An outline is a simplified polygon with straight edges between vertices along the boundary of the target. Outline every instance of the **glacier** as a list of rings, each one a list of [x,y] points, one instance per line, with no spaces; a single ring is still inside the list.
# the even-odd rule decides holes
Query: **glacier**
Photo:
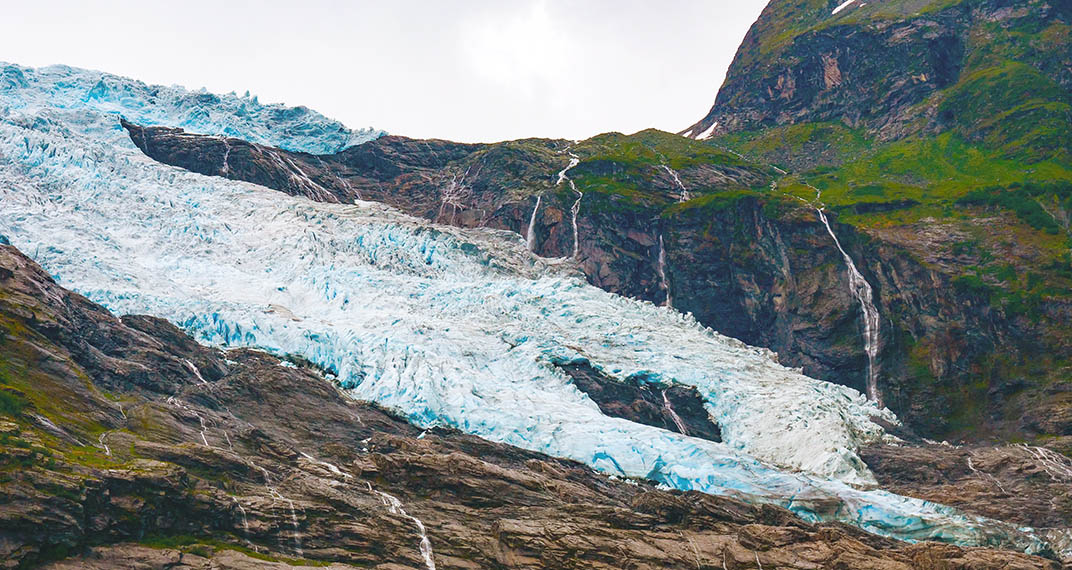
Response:
[[[121,116],[139,125],[179,128],[197,134],[232,137],[292,151],[319,154],[334,153],[385,135],[385,131],[368,128],[354,131],[305,107],[289,107],[278,104],[262,105],[256,97],[212,94],[204,90],[191,91],[175,86],[148,85],[136,80],[100,72],[58,65],[38,69],[0,62],[0,116],[30,116],[46,112],[63,117],[66,126],[84,133],[106,134],[110,127],[114,136],[125,136],[123,129],[119,128],[114,116]]]
[[[434,225],[376,203],[319,204],[246,183],[202,176],[154,162],[118,133],[118,116],[135,117],[146,106],[137,89],[104,105],[72,103],[68,92],[46,81],[0,87],[0,236],[32,257],[62,284],[119,314],[145,313],[167,318],[203,341],[224,346],[254,346],[281,354],[299,354],[332,372],[346,394],[392,407],[420,426],[448,426],[495,441],[583,462],[610,476],[649,479],[679,490],[693,490],[784,506],[809,521],[842,521],[875,533],[905,540],[942,540],[967,545],[1009,546],[1036,553],[1048,547],[1032,530],[970,515],[953,508],[882,491],[856,452],[861,446],[888,438],[874,418],[896,423],[896,417],[849,388],[815,380],[777,364],[773,354],[724,336],[671,309],[610,294],[588,284],[570,259],[541,259],[513,232]],[[622,382],[695,385],[722,431],[723,444],[606,416],[556,365],[582,360]],[[263,112],[228,123],[226,105],[208,112],[215,127],[280,138]],[[328,144],[311,140],[291,144]]]

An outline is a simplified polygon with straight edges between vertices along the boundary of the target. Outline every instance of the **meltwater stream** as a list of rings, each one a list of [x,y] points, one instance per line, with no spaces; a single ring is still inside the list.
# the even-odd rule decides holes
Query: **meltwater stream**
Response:
[[[852,389],[811,379],[777,364],[772,354],[718,334],[679,313],[589,287],[570,260],[540,259],[512,232],[438,226],[378,204],[343,205],[311,202],[250,184],[202,176],[156,163],[140,153],[124,134],[114,113],[84,103],[80,98],[35,91],[33,81],[0,90],[0,234],[43,265],[59,282],[120,314],[145,313],[166,317],[205,342],[299,354],[333,372],[350,395],[392,407],[420,426],[445,425],[492,440],[583,462],[607,474],[654,480],[677,489],[694,490],[784,506],[807,520],[839,520],[882,535],[910,540],[935,539],[973,545],[1006,545],[1033,552],[1045,547],[1032,531],[962,513],[955,509],[874,489],[874,479],[857,454],[858,447],[887,437],[871,417],[897,420]],[[619,381],[696,387],[725,441],[717,443],[607,416],[558,367],[569,362],[585,362]],[[30,114],[5,101],[30,95],[43,102]]]
[[[844,259],[848,273],[850,291],[860,304],[864,319],[864,345],[868,360],[866,388],[868,398],[882,405],[882,399],[877,384],[877,364],[880,324],[879,314],[873,300],[873,289],[857,268],[851,257],[843,248],[831,227],[822,207],[816,207],[817,213]]]
[[[580,158],[569,151],[570,161],[566,167],[558,173],[556,181],[556,186],[561,184],[566,179],[572,191],[577,195],[577,199],[571,207],[571,217],[573,240],[572,258],[577,259],[579,252],[579,231],[577,218],[580,211],[581,200],[583,199],[583,192],[577,189],[576,185],[573,180],[568,177],[568,171],[580,163]]]
[[[526,242],[530,251],[535,252],[537,246],[536,241],[535,227],[536,221],[542,198],[543,197],[538,195],[536,203],[531,214],[531,215],[526,233]]]

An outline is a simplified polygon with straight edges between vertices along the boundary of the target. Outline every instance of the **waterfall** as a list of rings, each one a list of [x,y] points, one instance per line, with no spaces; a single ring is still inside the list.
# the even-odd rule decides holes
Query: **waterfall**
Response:
[[[304,552],[302,546],[300,532],[300,524],[296,514],[293,501],[279,493],[276,488],[272,486],[270,474],[268,470],[261,466],[253,462],[249,457],[244,458],[246,463],[260,471],[264,479],[264,487],[268,492],[274,506],[279,501],[283,501],[288,504],[292,528],[296,554],[300,557],[304,556]],[[282,533],[279,534],[279,544],[281,551],[283,548]]]
[[[458,174],[453,174],[449,186],[444,190],[442,190],[442,202],[435,220],[437,222],[444,216],[445,208],[449,205],[452,209],[452,215],[449,224],[453,225],[457,212],[465,209],[465,202],[471,195],[471,188],[465,185],[465,180],[473,166],[469,165],[459,179]]]
[[[526,235],[526,240],[530,251],[535,252],[536,250],[536,243],[535,226],[537,214],[540,206],[542,197],[538,195],[535,206],[532,211],[530,218]]]
[[[1016,444],[1016,446],[1026,451],[1037,463],[1053,481],[1072,481],[1072,461],[1065,457],[1049,449],[1040,447],[1030,446],[1026,444]]]
[[[202,383],[200,384],[208,385],[208,383],[203,377],[196,365],[194,365],[189,359],[184,359],[184,362],[188,368],[188,369],[192,371],[197,379]]]
[[[821,206],[816,208],[819,217],[843,257],[848,270],[850,292],[860,304],[864,318],[864,344],[868,359],[868,366],[866,382],[866,393],[869,399],[874,400],[881,408],[882,400],[877,387],[877,369],[876,364],[878,352],[880,328],[879,313],[873,302],[873,289],[856,267],[852,259],[842,247]]]
[[[166,400],[166,403],[180,409],[193,414],[198,420],[201,428],[199,432],[203,443],[207,447],[212,447],[207,440],[205,433],[207,429],[204,419],[200,414],[173,396],[169,396]]]
[[[288,505],[291,522],[294,532],[293,538],[295,545],[295,552],[299,557],[303,557],[304,553],[301,540],[300,527],[293,501],[281,495],[280,496]]]
[[[258,551],[256,547],[249,538],[250,534],[249,524],[248,522],[247,513],[243,506],[237,497],[231,496],[241,515],[244,532],[244,539],[248,546],[256,552]]]
[[[571,208],[571,218],[573,237],[573,245],[572,256],[575,260],[578,256],[579,250],[579,230],[577,220],[578,214],[579,214],[581,201],[583,197],[583,193],[578,190],[572,180],[569,180],[570,187],[578,196]]]
[[[288,158],[280,155],[273,150],[269,148],[266,153],[257,147],[253,147],[258,153],[268,158],[282,171],[287,175],[288,179],[300,188],[304,188],[308,193],[309,196],[320,201],[333,202],[339,202],[335,196],[315,182],[296,164]]]
[[[231,149],[226,137],[220,137],[220,140],[224,143],[225,150],[222,161],[222,166],[220,172],[225,175],[230,173],[229,160],[229,156]]]
[[[324,467],[329,470],[332,474],[343,477],[345,479],[354,478],[351,474],[344,472],[337,466],[328,462],[320,460],[304,452],[300,452],[300,455],[309,461],[317,465]]]
[[[660,286],[665,292],[666,296],[664,306],[672,308],[672,298],[668,279],[666,273],[666,254],[662,235],[660,233],[659,238],[659,250],[657,262],[657,269],[660,280]]]
[[[571,159],[568,165],[562,170],[558,172],[556,181],[555,185],[557,186],[567,179],[567,175],[568,171],[579,164],[579,157],[572,153],[568,153]]]
[[[436,570],[431,543],[427,536],[424,524],[418,518],[408,514],[404,509],[400,500],[393,496],[384,492],[373,489],[370,483],[366,482],[369,492],[376,494],[391,513],[402,516],[412,521],[417,528],[420,536],[420,552],[428,570]]]
[[[660,164],[660,167],[670,175],[681,192],[678,201],[683,202],[688,201],[691,197],[687,189],[681,181],[676,171],[675,171],[665,164]]]
[[[583,197],[583,193],[578,190],[573,180],[567,177],[568,171],[579,164],[580,160],[578,156],[572,153],[568,153],[571,159],[568,165],[557,174],[556,187],[564,181],[568,181],[570,187],[577,195],[577,199],[571,207],[571,218],[573,237],[573,244],[572,257],[576,259],[579,252],[579,230],[577,222],[581,201]]]
[[[669,415],[680,433],[687,436],[688,432],[683,422],[674,410],[666,394],[666,390],[662,390],[661,393],[664,405],[664,409]]]

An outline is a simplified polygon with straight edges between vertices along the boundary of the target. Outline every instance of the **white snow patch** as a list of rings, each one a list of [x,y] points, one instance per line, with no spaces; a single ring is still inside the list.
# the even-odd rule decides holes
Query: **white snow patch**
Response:
[[[835,8],[833,10],[830,15],[835,15],[848,7],[857,0],[846,0]]]

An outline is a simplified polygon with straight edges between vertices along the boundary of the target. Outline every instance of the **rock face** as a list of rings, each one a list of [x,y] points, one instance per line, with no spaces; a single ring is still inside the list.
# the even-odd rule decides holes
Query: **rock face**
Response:
[[[987,295],[960,285],[958,264],[942,265],[958,234],[940,226],[921,224],[908,244],[892,230],[865,232],[851,226],[833,223],[841,242],[874,289],[880,315],[879,378],[885,404],[912,428],[930,437],[1047,434],[1067,436],[1072,428],[1068,379],[1036,384],[1017,373],[1004,375],[990,364],[1002,354],[1015,359],[1038,353],[1067,354],[1063,333],[1047,335],[1050,323],[1019,318],[1005,307],[992,305]],[[847,285],[845,264],[812,208],[774,208],[757,198],[741,200],[724,208],[682,212],[665,235],[675,307],[747,343],[775,348],[784,363],[802,367],[805,373],[863,390],[867,359],[860,346],[860,310]],[[1042,306],[1058,324],[1072,305],[1062,299],[1051,299]],[[934,240],[918,241],[928,230],[938,235]],[[987,377],[986,390],[978,387],[979,375]]]
[[[139,126],[122,121],[133,142],[149,156],[161,162],[204,174],[246,181],[315,200],[348,203],[359,199],[383,202],[415,216],[463,227],[490,227],[532,237],[533,251],[545,257],[571,257],[577,249],[577,258],[591,283],[613,292],[644,299],[666,299],[657,274],[658,240],[661,209],[678,201],[681,180],[694,188],[694,195],[769,184],[770,171],[700,144],[684,142],[667,133],[649,130],[629,138],[616,134],[602,135],[572,146],[566,141],[534,139],[482,145],[386,136],[330,156],[295,153],[229,139],[188,134],[178,129]],[[669,158],[689,161],[677,180],[661,167]],[[616,192],[622,183],[640,189],[624,197]],[[639,164],[628,162],[638,152],[646,154]],[[584,158],[570,169],[571,153]],[[561,182],[557,176],[568,169]]]
[[[876,295],[880,317],[880,385],[886,404],[916,429],[928,436],[971,439],[1072,435],[1072,400],[1069,310],[1072,306],[1072,282],[1068,281],[1072,232],[1068,223],[1072,106],[1071,12],[1066,2],[1023,0],[850,2],[842,6],[835,0],[775,0],[768,5],[743,42],[709,113],[682,133],[792,171],[779,179],[775,189],[838,214],[834,229]],[[861,357],[842,267],[800,216],[761,216],[757,207],[740,204],[706,227],[736,227],[735,236],[685,231],[670,242],[687,239],[686,251],[707,251],[708,264],[672,262],[678,284],[683,270],[693,270],[693,291],[710,285],[700,305],[712,308],[728,289],[735,302],[700,320],[747,341],[776,349],[787,364],[800,365],[810,374],[859,387]],[[702,315],[702,306],[676,304]]]
[[[1022,444],[1003,446],[959,446],[932,444],[921,444],[917,446],[880,446],[868,448],[862,455],[880,483],[894,491],[944,504],[956,505],[970,512],[985,516],[1000,512],[1005,519],[1020,525],[1029,525],[1039,528],[1059,529],[1068,534],[1072,528],[1072,460],[1051,450]]]
[[[0,320],[4,325],[0,354],[3,367],[0,473],[0,547],[5,567],[90,568],[251,568],[314,563],[330,567],[427,568],[507,568],[930,568],[1058,568],[1052,561],[1010,552],[894,542],[839,525],[811,525],[775,507],[758,507],[701,494],[660,491],[649,484],[608,480],[583,466],[445,430],[423,432],[378,407],[343,398],[319,371],[251,350],[222,351],[198,345],[168,323],[149,317],[115,317],[79,296],[61,289],[38,267],[9,246],[0,246]]]
[[[634,384],[625,384],[607,376],[586,363],[566,363],[557,366],[572,378],[577,387],[595,401],[605,415],[614,416],[680,433],[713,441],[722,441],[721,432],[704,407],[702,398],[695,387],[678,385],[665,388],[645,383],[641,380]]]
[[[855,2],[833,15],[838,0],[776,0],[769,3],[744,40],[709,113],[683,133],[692,136],[750,131],[797,123],[833,121],[874,132],[879,140],[897,139],[922,131],[944,130],[956,118],[952,110],[939,111],[926,103],[937,93],[958,83],[965,68],[977,64],[980,58],[1002,54],[1004,47],[989,35],[990,27],[1013,29],[1022,34],[1069,24],[1067,3],[1032,0],[1009,1],[899,1],[880,3]],[[1072,88],[1072,59],[1067,50],[1054,50],[1039,42],[1016,56],[1067,89]]]

